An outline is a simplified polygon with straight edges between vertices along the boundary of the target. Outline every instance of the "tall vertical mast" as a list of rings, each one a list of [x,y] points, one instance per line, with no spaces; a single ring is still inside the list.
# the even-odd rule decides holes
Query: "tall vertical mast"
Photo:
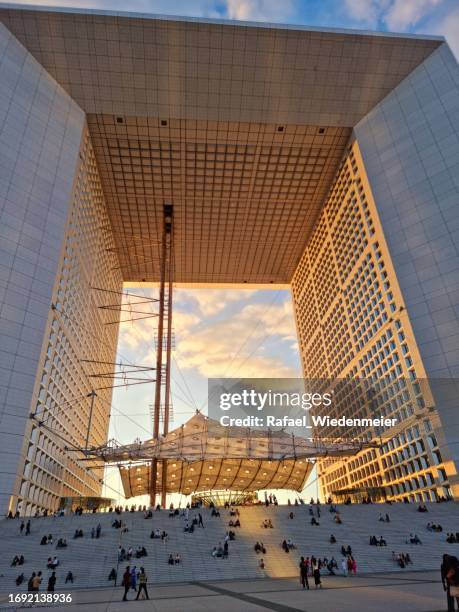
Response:
[[[160,267],[159,307],[156,370],[156,379],[153,426],[153,436],[156,440],[159,436],[161,407],[164,405],[163,434],[167,434],[169,421],[170,385],[171,353],[172,327],[173,268],[172,253],[173,244],[172,235],[173,205],[165,204],[163,209],[164,213]],[[150,503],[152,507],[156,505],[158,466],[158,460],[153,458],[151,467],[150,482]],[[163,460],[162,467],[161,490],[161,502],[164,507],[166,503],[166,491],[167,463]],[[166,337],[163,336],[166,327]]]

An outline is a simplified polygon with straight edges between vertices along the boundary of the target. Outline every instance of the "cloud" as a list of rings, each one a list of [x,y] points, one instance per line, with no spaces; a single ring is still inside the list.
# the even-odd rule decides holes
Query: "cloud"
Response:
[[[439,17],[435,16],[429,20],[419,30],[420,32],[443,35],[446,39],[456,57],[459,58],[459,7],[456,2],[452,9],[447,11]]]
[[[455,54],[459,58],[459,11],[458,0],[345,0],[343,6],[345,10],[342,17],[348,27],[364,27],[372,29],[424,34],[434,34],[444,36]]]
[[[297,369],[287,364],[287,358],[292,354],[292,344],[296,337],[291,304],[286,301],[276,305],[256,304],[246,305],[240,310],[223,319],[208,323],[188,331],[178,339],[176,353],[177,359],[183,369],[195,369],[201,376],[208,377],[238,376],[257,377],[294,377],[298,375]],[[266,351],[265,347],[268,340],[278,343],[274,350]]]
[[[188,290],[180,289],[175,292],[173,324],[176,347],[174,355],[182,369],[194,370],[199,376],[207,377],[228,376],[279,377],[298,376],[297,369],[287,364],[293,355],[297,354],[296,332],[291,301],[282,293],[273,294],[274,300],[260,301],[261,292],[254,290]],[[119,352],[122,360],[126,352],[132,361],[139,364],[153,363],[155,359],[155,347],[154,342],[157,326],[156,317],[132,322],[125,322],[120,327]],[[152,313],[152,305],[148,303],[132,307],[148,314]],[[150,297],[156,295],[152,290],[143,292]],[[128,298],[124,302],[138,301],[138,298]],[[138,296],[143,294],[138,290],[133,290]],[[124,319],[129,317],[128,313],[122,313]],[[157,312],[157,306],[153,306],[153,310]]]
[[[354,20],[359,24],[363,24],[368,27],[376,27],[384,11],[387,7],[390,0],[345,0],[344,7],[349,17]]]
[[[384,20],[390,30],[399,31],[403,31],[415,26],[433,10],[445,1],[443,0],[394,0],[384,16]]]
[[[201,315],[209,317],[214,316],[222,311],[232,303],[239,301],[248,301],[256,292],[256,290],[234,289],[222,290],[195,289],[197,290],[181,290],[176,293],[177,298],[176,303],[179,308],[189,305],[195,306],[199,311]]]
[[[292,0],[226,0],[226,10],[227,14],[230,19],[241,20],[284,22],[293,17],[297,11],[297,3]]]
[[[421,22],[430,16],[434,14],[439,7],[446,4],[449,0],[345,0],[344,6],[348,17],[354,20],[358,24],[373,28],[380,26],[386,26],[388,30],[404,32],[416,27]]]
[[[155,14],[215,18],[226,18],[238,20],[271,21],[284,22],[294,18],[298,11],[299,0],[172,0],[131,0],[128,5],[122,0],[18,0],[17,4],[29,4],[47,6],[126,11]]]
[[[217,18],[222,16],[222,11],[218,2],[211,0],[131,0],[128,5],[122,0],[18,0],[17,4],[77,8],[137,12],[153,14]]]

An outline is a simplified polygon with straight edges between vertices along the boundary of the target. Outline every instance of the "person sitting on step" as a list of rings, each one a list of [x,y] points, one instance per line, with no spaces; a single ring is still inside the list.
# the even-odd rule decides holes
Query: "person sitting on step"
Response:
[[[67,584],[69,582],[73,584],[74,580],[73,572],[69,571],[68,572],[65,579],[65,584]]]
[[[16,554],[11,563],[11,567],[14,567],[18,565],[23,565],[25,560],[23,555],[19,556],[17,555]]]
[[[25,578],[24,573],[21,573],[21,574],[17,576],[15,580],[16,586],[19,586],[24,582]]]
[[[423,544],[417,535],[418,534],[414,534],[410,533],[409,539],[409,543],[418,545],[419,544]]]

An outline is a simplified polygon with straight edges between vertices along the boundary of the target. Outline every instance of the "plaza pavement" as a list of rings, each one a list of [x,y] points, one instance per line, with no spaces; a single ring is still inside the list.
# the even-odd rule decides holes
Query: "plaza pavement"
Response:
[[[296,579],[264,579],[153,585],[149,586],[150,601],[133,601],[135,596],[133,590],[129,595],[130,600],[126,603],[121,601],[123,593],[122,587],[87,590],[74,590],[72,604],[47,606],[35,605],[37,609],[58,612],[125,612],[130,609],[141,612],[259,612],[270,610],[277,612],[367,612],[438,612],[446,610],[446,598],[441,584],[439,572],[425,571],[384,573],[352,577],[323,577],[323,588],[316,591],[310,578],[310,591],[303,591]],[[0,609],[9,611],[27,609],[7,603],[6,597],[1,595]]]

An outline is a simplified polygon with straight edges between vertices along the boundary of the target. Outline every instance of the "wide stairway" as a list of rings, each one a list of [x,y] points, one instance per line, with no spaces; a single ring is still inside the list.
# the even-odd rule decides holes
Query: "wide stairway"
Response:
[[[459,544],[449,544],[445,542],[447,532],[459,530],[459,506],[452,502],[427,505],[429,513],[419,513],[415,504],[386,504],[337,506],[343,521],[341,525],[336,524],[326,504],[321,506],[320,526],[311,526],[308,505],[239,507],[241,528],[235,528],[236,540],[229,543],[229,557],[225,559],[211,557],[211,549],[223,542],[230,518],[229,510],[220,509],[221,517],[211,517],[209,509],[201,509],[205,528],[196,528],[193,534],[183,532],[184,521],[182,517],[169,518],[168,511],[153,512],[153,519],[145,519],[142,512],[124,512],[120,517],[113,513],[85,514],[81,516],[31,518],[31,536],[19,535],[20,520],[1,520],[0,525],[1,550],[0,571],[0,588],[2,592],[26,590],[26,582],[17,589],[13,581],[22,571],[27,579],[33,571],[42,571],[45,585],[51,572],[45,567],[48,557],[58,556],[60,564],[56,571],[58,589],[63,589],[65,577],[69,569],[75,575],[74,589],[113,585],[107,579],[111,568],[118,569],[118,584],[126,565],[144,566],[149,582],[178,582],[246,578],[297,576],[299,555],[334,558],[341,564],[341,545],[351,546],[358,573],[403,571],[392,559],[392,551],[409,553],[413,561],[410,570],[438,569],[444,552],[459,556]],[[117,564],[119,545],[126,549],[145,545],[149,556]],[[169,533],[168,540],[150,539],[150,532],[156,527]],[[387,542],[387,547],[369,546],[369,535],[382,536]],[[293,539],[296,549],[286,554],[281,547],[282,539]],[[128,528],[126,534],[110,526],[116,518],[121,518]],[[13,556],[23,554],[26,563],[19,567],[9,567]],[[170,553],[181,555],[182,563],[171,567],[167,562]],[[443,533],[428,532],[426,528],[428,521],[443,526]],[[90,532],[99,522],[103,528],[100,539],[91,539]],[[262,542],[268,551],[265,555],[257,555],[253,548],[256,541]],[[410,531],[420,537],[422,545],[406,544]],[[40,546],[42,535],[53,535],[53,545]],[[57,538],[67,538],[68,546],[64,549],[56,549]],[[391,523],[378,522],[379,513],[390,515]],[[262,528],[263,519],[272,519],[273,529]],[[72,540],[75,529],[82,529],[85,537]],[[263,556],[266,569],[260,569],[257,562]],[[336,544],[329,544],[330,534],[336,535]],[[190,519],[199,511],[190,510]],[[294,512],[294,519],[289,518],[289,512]],[[317,506],[313,506],[316,518]]]

